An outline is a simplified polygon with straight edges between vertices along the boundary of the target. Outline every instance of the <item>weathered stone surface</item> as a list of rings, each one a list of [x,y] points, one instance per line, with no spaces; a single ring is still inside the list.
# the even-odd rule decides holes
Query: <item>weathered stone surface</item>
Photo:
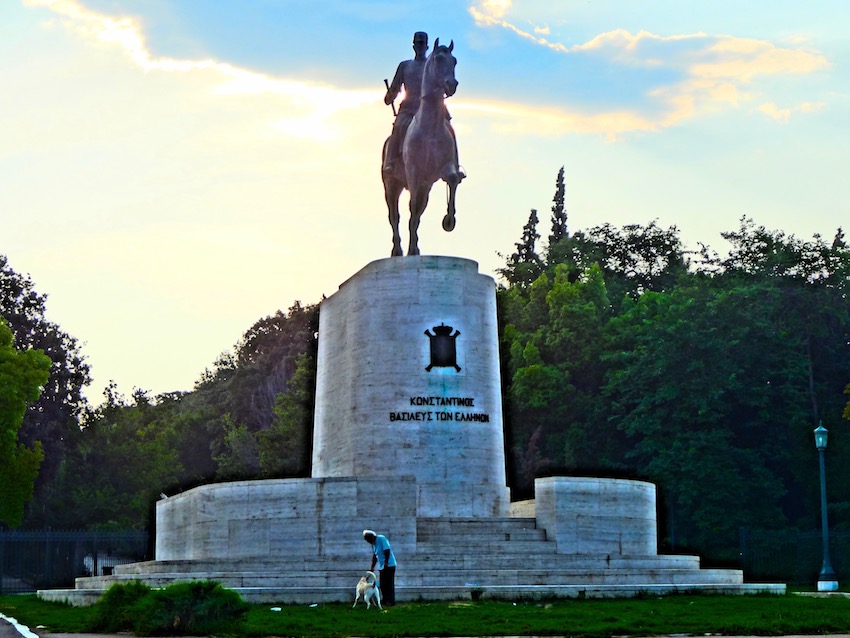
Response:
[[[559,553],[602,555],[651,555],[657,553],[656,496],[655,485],[645,482],[616,479],[549,477],[535,480],[535,508],[538,523],[547,530],[548,537],[557,543]]]
[[[344,478],[247,481],[206,485],[158,502],[157,511],[156,557],[159,561],[180,560],[205,561],[219,559],[277,559],[281,556],[293,555],[302,560],[358,555],[367,557],[369,548],[362,539],[361,530],[375,527],[391,537],[399,551],[413,552],[416,544],[416,484],[412,478],[401,478],[391,481],[376,477]]]
[[[413,476],[418,484],[418,514],[428,516],[500,516],[508,513],[509,499],[506,483],[494,281],[478,272],[475,262],[461,258],[425,256],[375,260],[346,282],[321,306],[312,477]],[[458,367],[431,366],[431,338],[425,334],[440,325],[452,326]]]

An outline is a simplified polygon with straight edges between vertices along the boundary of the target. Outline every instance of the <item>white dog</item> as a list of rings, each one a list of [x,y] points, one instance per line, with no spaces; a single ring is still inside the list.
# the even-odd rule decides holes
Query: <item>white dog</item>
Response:
[[[361,598],[369,610],[372,600],[376,603],[378,608],[382,610],[381,603],[381,596],[376,575],[372,571],[367,571],[365,575],[360,579],[356,587],[353,609],[356,605]]]

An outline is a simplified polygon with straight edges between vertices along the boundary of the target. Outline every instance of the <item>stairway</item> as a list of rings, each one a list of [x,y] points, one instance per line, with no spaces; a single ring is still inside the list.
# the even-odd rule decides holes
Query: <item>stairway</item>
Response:
[[[558,553],[555,542],[547,539],[545,530],[537,527],[535,518],[417,518],[416,552],[412,555],[397,555],[396,589],[398,602],[451,599],[627,596],[641,592],[666,593],[695,590],[735,593],[776,590],[777,585],[744,585],[741,570],[701,569],[697,556],[666,555],[638,556],[596,556]],[[364,544],[363,551],[334,559],[302,558],[296,552],[276,560],[153,561],[117,566],[112,576],[78,578],[75,589],[40,593],[40,598],[89,604],[112,583],[139,580],[154,588],[189,579],[211,579],[237,591],[250,602],[304,604],[353,601],[355,583],[370,564],[369,548]]]

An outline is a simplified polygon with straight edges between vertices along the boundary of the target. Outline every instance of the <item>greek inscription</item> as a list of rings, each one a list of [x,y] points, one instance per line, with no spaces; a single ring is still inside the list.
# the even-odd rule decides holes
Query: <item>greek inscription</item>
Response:
[[[475,399],[471,397],[450,397],[428,396],[418,396],[409,398],[411,406],[429,406],[444,407],[448,406],[455,407],[474,407],[474,403]]]
[[[485,413],[467,413],[455,412],[454,415],[455,420],[459,422],[476,422],[489,423],[489,414]]]
[[[434,412],[410,412],[405,411],[401,412],[390,412],[390,421],[433,421]]]
[[[389,412],[389,422],[459,422],[490,423],[490,414],[483,412],[452,410],[421,410],[414,409]],[[416,396],[409,396],[409,407],[414,408],[430,407],[439,408],[475,408],[475,398],[471,397]]]

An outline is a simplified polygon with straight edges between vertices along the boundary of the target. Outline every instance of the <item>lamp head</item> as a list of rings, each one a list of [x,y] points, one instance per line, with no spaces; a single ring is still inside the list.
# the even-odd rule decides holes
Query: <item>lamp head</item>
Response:
[[[821,421],[818,427],[814,430],[814,434],[816,447],[818,451],[822,451],[826,449],[828,440],[828,430],[824,428]]]

